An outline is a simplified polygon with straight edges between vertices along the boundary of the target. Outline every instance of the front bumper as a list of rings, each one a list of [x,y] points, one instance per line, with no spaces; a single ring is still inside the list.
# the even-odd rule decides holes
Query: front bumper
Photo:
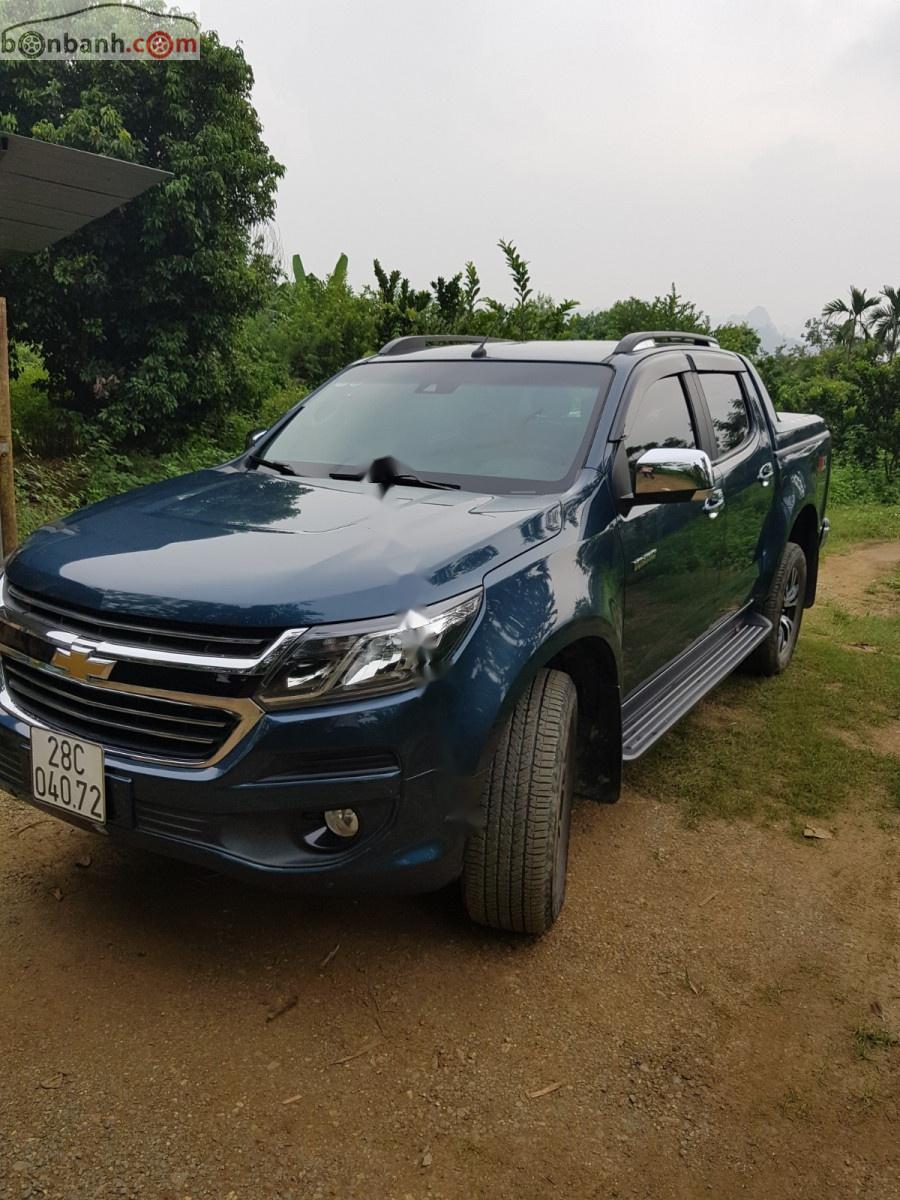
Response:
[[[222,762],[200,769],[147,763],[108,748],[106,755],[108,821],[96,830],[129,844],[270,885],[324,892],[418,892],[438,889],[460,875],[466,839],[471,830],[478,791],[478,776],[455,765],[441,732],[440,707],[419,691],[399,696],[302,712],[268,714]],[[0,785],[54,816],[68,819],[60,811],[37,804],[30,795],[30,728],[22,718],[0,708]],[[324,827],[324,810],[351,807],[359,814],[360,832],[352,839],[338,838]]]

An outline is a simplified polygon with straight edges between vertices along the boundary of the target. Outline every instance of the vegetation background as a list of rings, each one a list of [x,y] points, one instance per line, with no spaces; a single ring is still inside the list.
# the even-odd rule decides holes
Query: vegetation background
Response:
[[[650,299],[627,297],[600,311],[582,312],[573,298],[555,299],[538,290],[529,264],[511,240],[498,241],[511,281],[507,299],[484,296],[476,264],[469,261],[430,281],[416,281],[374,259],[370,284],[352,288],[343,253],[325,278],[308,272],[296,253],[286,274],[270,226],[281,167],[267,151],[250,97],[253,75],[240,49],[222,45],[214,33],[205,33],[199,63],[24,63],[0,65],[0,128],[168,169],[172,180],[40,254],[0,267],[0,293],[8,297],[11,323],[14,433],[23,532],[61,513],[139,483],[213,464],[241,451],[248,430],[269,424],[332,373],[399,334],[466,333],[517,338],[617,338],[641,328],[714,332],[722,345],[754,359],[779,409],[820,412],[833,430],[836,458],[831,501],[866,506],[869,527],[881,527],[884,507],[900,500],[900,288],[886,283],[877,294],[855,286],[809,319],[802,344],[763,355],[757,334],[748,325],[713,325],[699,304],[671,289]]]

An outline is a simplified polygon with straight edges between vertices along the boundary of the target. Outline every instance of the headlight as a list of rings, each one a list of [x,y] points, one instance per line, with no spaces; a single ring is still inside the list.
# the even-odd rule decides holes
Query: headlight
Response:
[[[287,707],[325,701],[335,701],[402,690],[432,677],[445,664],[474,621],[482,600],[482,588],[445,603],[380,622],[352,623],[310,629],[293,647],[287,660],[280,663],[265,681],[257,697],[268,708]]]

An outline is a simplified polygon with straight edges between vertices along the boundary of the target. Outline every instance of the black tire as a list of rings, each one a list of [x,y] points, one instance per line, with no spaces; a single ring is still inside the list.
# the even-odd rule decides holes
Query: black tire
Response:
[[[484,825],[468,842],[462,880],[463,901],[472,920],[497,929],[536,935],[545,933],[554,924],[564,902],[572,799],[576,772],[577,696],[571,677],[557,670],[541,670],[516,706],[504,730],[487,777],[482,798]]]
[[[753,673],[765,676],[774,676],[784,671],[791,661],[801,625],[807,580],[807,562],[803,550],[796,543],[788,543],[783,552],[771,584],[770,591],[760,610],[772,623],[772,631],[747,660],[747,667]]]

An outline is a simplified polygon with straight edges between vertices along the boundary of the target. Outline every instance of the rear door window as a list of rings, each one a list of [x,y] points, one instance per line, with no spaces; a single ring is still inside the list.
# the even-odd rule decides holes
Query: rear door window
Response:
[[[717,449],[717,458],[723,457],[741,445],[749,435],[751,426],[746,399],[739,376],[728,373],[704,373],[700,377],[713,427]]]

